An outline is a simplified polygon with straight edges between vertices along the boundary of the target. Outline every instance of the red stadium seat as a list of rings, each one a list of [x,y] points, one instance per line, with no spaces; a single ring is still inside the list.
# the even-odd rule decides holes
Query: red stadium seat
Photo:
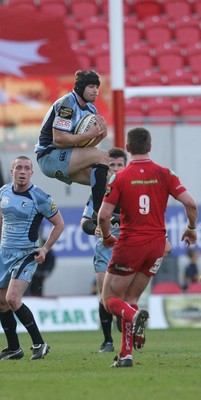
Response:
[[[145,19],[143,22],[144,37],[149,43],[149,44],[153,46],[165,43],[171,41],[173,36],[172,25],[169,20],[158,16],[153,16],[153,17]]]
[[[97,17],[98,15],[98,7],[95,1],[93,0],[81,0],[83,1],[77,0],[71,0],[70,5],[71,15],[75,18],[81,20],[83,19],[83,17],[87,16],[87,18],[93,17]]]
[[[201,282],[192,282],[188,287],[187,293],[194,294],[201,294]]]
[[[130,81],[133,85],[140,86],[159,86],[165,84],[166,82],[163,75],[161,75],[159,71],[155,71],[154,69],[148,69],[141,73],[137,74],[134,77],[133,74],[131,79],[130,77]]]
[[[106,46],[109,42],[109,33],[108,22],[104,19],[96,18],[92,18],[90,19],[85,21],[81,24],[81,28],[83,32],[83,36],[87,43],[87,46],[91,46],[92,48],[97,49],[101,46],[105,44]]]
[[[174,106],[174,100],[173,100],[169,98],[161,97],[157,97],[155,98],[148,98],[146,99],[147,105],[147,114],[148,116],[153,118],[152,123],[157,124],[163,124],[163,123],[167,124],[171,124],[175,122],[176,112],[176,110]]]
[[[80,25],[75,19],[71,19],[67,17],[66,16],[65,21],[66,33],[70,43],[72,44],[77,43],[81,40],[83,39],[82,34],[80,30]]]
[[[175,282],[156,282],[151,291],[152,294],[180,294],[183,292],[181,287]]]
[[[16,0],[9,0],[5,2],[2,3],[6,6],[7,5],[21,6],[19,5],[24,4],[32,4],[37,7],[38,6],[40,5],[40,1],[34,0],[20,0],[22,1]]]
[[[144,122],[146,114],[146,106],[143,100],[139,99],[131,98],[132,99],[127,99],[125,102],[125,116],[128,124],[130,122],[133,124],[137,124],[137,125]]]
[[[136,15],[138,19],[142,20],[148,17],[155,15],[161,15],[163,12],[163,2],[162,2],[159,0],[135,0],[133,3],[133,10]]]
[[[189,65],[192,70],[199,73],[201,72],[201,41],[200,41],[186,47],[186,57]]]
[[[182,50],[179,46],[173,45],[169,42],[166,43],[156,48],[156,61],[158,66],[162,72],[169,72],[173,71],[177,69],[183,69],[183,68],[185,64],[185,58],[183,54],[182,55]]]
[[[153,59],[150,47],[146,46],[147,45],[142,45],[138,43],[126,49],[126,64],[127,70],[129,74],[134,73],[139,73],[152,68],[154,64],[154,59]]]
[[[74,43],[71,47],[80,65],[80,68],[85,70],[86,69],[91,69],[93,65],[92,64],[92,53],[90,49],[89,49],[85,46],[78,43]]]
[[[175,21],[175,26],[174,28],[175,36],[177,40],[182,46],[186,46],[197,42],[201,39],[201,25],[200,21],[188,16],[186,16],[179,20]]]
[[[190,123],[200,123],[201,119],[201,97],[195,97],[189,96],[187,97],[179,98],[177,99],[179,110],[179,115],[182,117],[184,117],[185,122]]]
[[[93,60],[94,58],[94,66],[100,74],[109,74],[110,72],[110,56],[109,45],[104,45],[100,48],[95,50]]]
[[[61,0],[57,2],[56,0],[41,0],[40,5],[40,11],[43,13],[47,13],[51,14],[55,16],[62,17],[67,15],[67,11],[68,11],[67,7],[64,1]]]
[[[129,48],[128,47],[142,40],[142,31],[138,22],[135,18],[130,17],[126,17],[125,19],[124,17],[124,33],[125,47]]]
[[[194,14],[198,16],[197,17],[201,18],[200,17],[201,13],[201,4],[200,0],[194,0],[193,3]]]
[[[188,16],[192,14],[192,12],[191,3],[186,0],[165,0],[163,4],[164,4],[164,10],[168,17],[172,19],[173,20],[179,19],[183,16]]]
[[[17,10],[21,10],[26,11],[33,12],[37,10],[39,11],[40,9],[40,4],[37,3],[32,0],[20,0],[22,1],[16,0],[9,0],[8,5],[6,2],[4,6],[4,7],[9,6],[7,7],[11,7]]]
[[[171,71],[171,72],[166,74],[166,81],[167,85],[174,85],[178,86],[179,85],[183,86],[184,85],[194,85],[199,84],[199,76],[194,73],[190,71],[186,71],[179,69],[180,70]]]

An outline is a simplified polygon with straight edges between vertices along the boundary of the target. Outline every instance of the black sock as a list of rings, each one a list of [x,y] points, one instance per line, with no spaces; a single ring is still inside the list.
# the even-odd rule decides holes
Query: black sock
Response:
[[[27,330],[31,337],[33,342],[33,344],[43,344],[44,342],[38,328],[33,315],[30,309],[24,304],[22,304],[20,308],[16,311],[15,312],[16,315],[20,321],[24,326]]]
[[[97,164],[92,167],[92,170],[90,180],[92,190],[93,202],[93,208],[96,213],[97,213],[100,207],[106,190],[107,176],[109,167],[107,165],[103,164]]]
[[[12,351],[15,351],[19,349],[20,347],[18,336],[16,332],[17,323],[12,310],[8,310],[10,311],[0,313],[0,318],[2,327],[5,333],[8,345],[8,349]]]
[[[101,325],[103,331],[105,342],[113,342],[113,340],[111,334],[112,322],[113,318],[112,314],[108,313],[105,309],[102,303],[100,301],[99,304],[99,314]]]

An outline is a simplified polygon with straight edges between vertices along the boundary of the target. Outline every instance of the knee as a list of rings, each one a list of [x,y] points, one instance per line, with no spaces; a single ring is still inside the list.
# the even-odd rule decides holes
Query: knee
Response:
[[[102,303],[104,308],[105,308],[106,311],[110,313],[111,311],[109,306],[110,302],[110,298],[104,298],[106,299],[102,299]]]
[[[9,306],[5,299],[0,299],[0,312],[4,312],[8,311],[9,307]]]
[[[16,298],[13,294],[10,294],[6,296],[6,301],[9,306],[12,310],[16,310],[18,307],[18,302]]]
[[[109,163],[109,153],[105,150],[101,149],[100,152],[100,156],[99,161],[100,163],[108,165]]]

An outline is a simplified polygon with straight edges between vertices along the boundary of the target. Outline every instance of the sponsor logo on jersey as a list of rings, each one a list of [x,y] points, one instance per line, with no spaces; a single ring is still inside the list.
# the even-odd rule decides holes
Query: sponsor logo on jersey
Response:
[[[64,175],[62,171],[61,170],[57,170],[55,173],[55,177],[57,178],[62,177],[64,177]]]
[[[150,180],[137,180],[131,181],[131,185],[142,185],[140,184],[146,185],[157,184],[158,182],[158,180],[156,179],[152,179]]]
[[[105,194],[106,197],[108,197],[112,190],[112,188],[108,186],[107,186]]]
[[[27,207],[28,203],[27,201],[23,201],[21,205],[23,209],[24,208]]]
[[[65,128],[70,128],[71,126],[71,121],[68,119],[69,120],[65,119],[64,119],[60,117],[56,117],[55,120],[54,125],[55,129],[56,127]]]
[[[132,272],[132,268],[127,267],[121,264],[114,264],[110,266],[115,270],[118,270],[128,272]]]
[[[110,177],[109,184],[110,184],[115,180],[116,176],[116,174],[114,174]]]
[[[66,158],[66,152],[67,154],[66,150],[63,150],[60,152],[59,161],[64,161]]]
[[[1,207],[5,206],[5,205],[9,204],[9,198],[7,196],[3,196],[2,199],[1,203]]]
[[[51,210],[53,214],[57,209],[57,206],[53,199],[51,201]]]
[[[73,114],[73,110],[71,108],[65,107],[61,107],[59,112],[59,116],[62,118],[71,119]]]

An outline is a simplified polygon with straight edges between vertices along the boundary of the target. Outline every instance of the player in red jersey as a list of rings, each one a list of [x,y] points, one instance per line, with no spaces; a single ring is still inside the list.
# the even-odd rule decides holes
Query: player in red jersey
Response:
[[[104,282],[102,295],[105,308],[114,315],[122,318],[122,343],[120,352],[112,367],[128,367],[133,365],[132,345],[136,350],[144,346],[145,338],[145,327],[150,314],[145,310],[138,310],[137,303],[140,296],[143,292],[151,279],[157,272],[162,262],[165,248],[165,215],[169,194],[184,205],[187,218],[187,225],[180,240],[185,240],[187,246],[196,243],[197,237],[196,231],[197,213],[197,206],[195,201],[182,184],[174,172],[155,163],[148,157],[151,149],[151,135],[148,130],[139,127],[129,131],[127,135],[127,142],[126,147],[131,156],[131,160],[127,167],[111,177],[98,216],[98,223],[101,229],[105,247],[113,247],[112,258],[108,266]],[[120,234],[118,240],[110,234],[110,218],[116,204],[120,204]],[[135,301],[132,300],[135,293]]]

